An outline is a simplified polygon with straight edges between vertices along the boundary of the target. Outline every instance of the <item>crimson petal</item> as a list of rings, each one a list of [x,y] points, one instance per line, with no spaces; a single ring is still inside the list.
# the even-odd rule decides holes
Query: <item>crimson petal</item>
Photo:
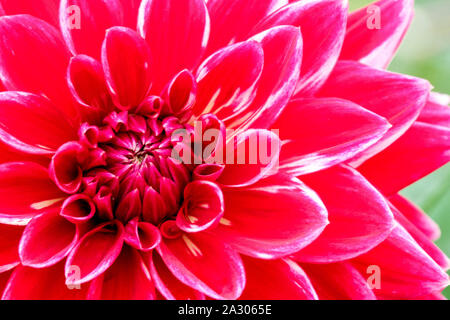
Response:
[[[204,233],[188,234],[183,234],[175,239],[163,239],[160,245],[157,249],[168,269],[183,283],[215,299],[223,299],[232,300],[238,298],[241,294],[245,284],[245,274],[241,259],[237,253],[217,239]]]
[[[346,161],[375,143],[384,135],[391,126],[385,119],[349,101],[332,98],[320,98],[316,99],[297,99],[290,102],[272,127],[280,130],[280,138],[283,144],[280,156],[280,162],[281,170],[286,171],[293,175],[300,175],[318,171],[342,162]]]
[[[58,16],[59,4],[60,0],[41,0],[38,2],[34,0],[0,0],[0,11],[2,7],[5,14],[8,15],[29,14],[36,17],[46,21],[51,24],[57,28],[59,28],[59,21]]]
[[[282,175],[275,175],[244,188],[223,188],[225,203],[225,214],[218,227],[212,232],[244,254],[262,258],[268,258],[281,257],[295,252],[305,247],[318,237],[327,224],[327,212],[323,204],[316,194],[297,179]]]
[[[184,69],[193,70],[200,61],[205,50],[209,36],[209,18],[206,6],[204,0],[143,0],[139,11],[138,24],[138,29],[142,37],[146,39],[154,58],[155,63],[153,71],[154,75],[154,84],[152,92],[158,95],[172,77],[180,71]]]
[[[339,61],[333,72],[319,93],[322,96],[342,98],[353,102],[387,119],[393,126],[378,143],[359,154],[352,159],[352,165],[359,165],[363,162],[387,147],[400,137],[413,123],[417,118],[425,105],[428,98],[431,87],[427,81],[421,79],[379,70],[351,61]]]
[[[19,244],[24,228],[20,226],[14,226],[10,225],[0,224],[0,274],[9,270],[17,266],[20,262],[19,254],[18,252]]]
[[[320,263],[331,263],[350,259],[370,250],[387,238],[394,226],[393,215],[384,197],[354,169],[344,166],[338,166],[307,176],[301,177],[302,181],[318,193],[328,211],[328,218],[330,223],[321,235],[311,244],[294,255],[296,260],[305,262]],[[351,201],[343,201],[343,199],[351,199]]]
[[[347,31],[343,45],[340,59],[361,61],[359,62],[378,68],[386,68],[393,58],[413,18],[414,12],[414,0],[380,0],[369,5],[354,12],[349,15],[347,23]],[[379,17],[380,26],[374,25]]]

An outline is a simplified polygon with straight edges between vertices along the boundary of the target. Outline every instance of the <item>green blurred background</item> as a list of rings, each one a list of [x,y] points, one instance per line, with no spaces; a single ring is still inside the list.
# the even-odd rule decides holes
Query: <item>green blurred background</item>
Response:
[[[423,78],[429,80],[438,92],[450,94],[450,0],[415,0],[415,17],[406,37],[389,69],[395,72],[403,73]],[[428,213],[441,227],[442,235],[437,244],[446,254],[450,256],[450,164],[449,164],[401,192],[417,204]],[[350,0],[351,11],[373,2],[372,0]],[[450,286],[445,292],[446,296],[450,299]]]

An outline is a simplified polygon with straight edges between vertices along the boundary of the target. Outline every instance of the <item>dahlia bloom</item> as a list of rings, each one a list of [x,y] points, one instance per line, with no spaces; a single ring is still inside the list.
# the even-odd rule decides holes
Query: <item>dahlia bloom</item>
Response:
[[[449,258],[434,245],[440,230],[425,214],[397,192],[450,161],[450,113],[446,96],[431,92],[431,85],[425,80],[385,71],[413,18],[413,0],[381,0],[376,2],[382,17],[381,29],[367,28],[367,7],[349,14],[346,0],[201,0],[0,0],[0,205],[0,293],[4,299],[439,299],[448,282]],[[174,159],[173,151],[199,148],[201,152],[212,145],[212,156],[233,142],[233,155],[242,151],[254,152],[247,142],[265,140],[273,148],[267,162],[218,163],[193,153],[194,164]],[[207,146],[200,139],[187,144],[173,135],[180,129],[197,139],[196,123],[202,124],[200,135],[208,129],[216,129],[222,138]]]

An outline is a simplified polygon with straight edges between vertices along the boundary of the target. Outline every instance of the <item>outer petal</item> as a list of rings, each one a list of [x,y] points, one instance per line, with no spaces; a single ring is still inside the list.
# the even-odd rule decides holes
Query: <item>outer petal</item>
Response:
[[[427,103],[419,116],[418,121],[433,125],[436,125],[448,128],[450,128],[450,109],[449,105],[450,101],[450,96],[445,95],[434,92],[432,92]]]
[[[240,41],[245,40],[248,34],[258,22],[271,12],[286,4],[286,0],[248,0],[244,1],[238,0],[210,0],[206,2],[211,19],[211,33],[208,45],[207,53],[210,54],[230,44]]]
[[[94,280],[89,289],[88,299],[105,300],[153,300],[155,297],[155,289],[146,266],[138,251],[128,246],[124,246],[120,255],[108,271]]]
[[[115,99],[117,105],[126,110],[139,105],[145,98],[150,88],[151,82],[151,71],[150,73],[151,60],[150,51],[146,43],[137,33],[130,29],[121,27],[116,27],[108,29],[102,50],[102,62],[106,77],[107,82],[111,93]]]
[[[282,175],[275,175],[244,188],[228,188],[223,190],[225,202],[225,214],[218,228],[214,230],[215,234],[243,253],[249,255],[261,258],[268,258],[281,257],[298,251],[316,239],[328,223],[326,209],[316,194],[297,179]]]
[[[238,254],[218,240],[201,232],[200,234],[182,234],[178,239],[164,239],[158,249],[158,251],[169,270],[183,283],[215,299],[235,299],[240,296],[245,285],[245,274],[241,259]]]
[[[119,255],[121,251],[123,243],[123,237],[124,229],[121,223],[115,221],[104,224],[87,233],[78,243],[68,256],[65,267],[66,281],[67,284],[75,285],[87,282],[99,276],[107,270],[114,262]],[[70,278],[71,268],[75,266],[80,267],[80,278]]]
[[[410,201],[402,196],[398,194],[389,197],[389,201],[412,223],[423,233],[429,237],[433,241],[439,239],[441,233],[438,225],[424,212]]]
[[[152,92],[159,94],[172,77],[180,71],[184,69],[194,69],[200,61],[205,50],[209,36],[209,17],[204,0],[143,0],[141,4],[138,20],[138,29],[142,37],[146,39],[149,45],[155,61],[154,78],[155,82]]]
[[[356,62],[346,61],[341,61],[336,66],[332,74],[322,89],[319,95],[331,97],[337,97],[352,101],[373,112],[387,119],[393,126],[377,144],[358,155],[352,160],[352,165],[358,165],[384,149],[401,136],[412,124],[416,120],[424,106],[428,98],[430,90],[430,84],[425,80],[378,70],[365,66]]]
[[[330,263],[350,259],[370,250],[387,238],[394,225],[393,215],[384,197],[359,174],[354,170],[348,167],[336,167],[307,176],[303,176],[302,180],[317,193],[324,203],[328,211],[329,225],[319,237],[311,244],[296,254],[295,259],[299,261],[318,263]]]
[[[255,95],[256,86],[262,72],[264,60],[264,53],[259,43],[255,41],[249,41],[227,47],[217,52],[207,59],[199,68],[197,74],[198,90],[196,103],[193,111],[194,115],[199,116],[203,114],[212,113],[216,114],[219,119],[223,121],[233,122],[240,114],[252,101]],[[239,72],[240,77],[236,77]]]
[[[23,91],[45,95],[71,119],[76,118],[78,112],[75,108],[66,82],[66,71],[70,55],[58,31],[54,27],[39,19],[26,15],[0,17],[0,32],[3,36],[0,40],[0,77],[7,89]]]
[[[218,180],[220,184],[227,186],[235,187],[251,185],[266,176],[275,173],[278,167],[281,144],[278,137],[275,133],[264,130],[257,130],[251,129],[246,130],[234,137],[226,146],[226,153],[223,159],[219,159],[220,164],[226,163],[225,168]]]
[[[23,227],[0,224],[0,274],[9,270],[17,266],[20,262],[18,250],[19,242],[23,232]]]
[[[380,284],[380,288],[374,290],[375,294],[380,298],[394,299],[403,298],[412,298],[426,295],[433,292],[439,291],[446,287],[449,283],[448,275],[430,258],[401,226],[397,226],[386,240],[374,249],[354,260],[355,266],[359,269],[362,274],[367,274],[370,266],[379,267]]]
[[[344,38],[348,7],[348,0],[303,0],[291,4],[282,8],[271,15],[257,25],[253,33],[259,32],[275,26],[284,25],[300,26],[304,43],[303,54],[302,68],[299,82],[295,91],[296,96],[313,95],[325,81],[331,72],[339,56]]]
[[[76,132],[70,125],[61,112],[47,99],[41,96],[25,93],[8,91],[0,94],[0,139],[7,144],[14,148],[26,153],[45,155],[52,154],[63,144],[68,141],[77,139]]]
[[[154,250],[153,255],[147,255],[147,259],[149,262],[150,268],[150,272],[156,287],[159,291],[166,299],[171,300],[202,300],[205,298],[203,294],[178,280],[167,267],[162,260],[158,253]]]
[[[291,101],[278,119],[271,127],[280,130],[280,138],[283,144],[280,156],[281,169],[295,175],[305,174],[323,169],[345,161],[377,142],[390,128],[390,124],[383,118],[349,101],[332,98],[321,98],[317,99],[300,99]]]
[[[253,37],[252,39],[260,42],[264,52],[264,67],[263,72],[259,81],[257,92],[252,104],[241,113],[239,119],[231,123],[227,124],[227,128],[232,129],[238,128],[243,129],[251,127],[254,128],[269,128],[283,110],[293,93],[299,77],[302,58],[302,50],[303,44],[301,34],[298,28],[291,26],[280,26],[268,30]]]
[[[376,298],[373,292],[369,287],[367,281],[361,273],[348,262],[340,262],[342,263],[326,264],[301,264],[301,266],[305,271],[308,277],[311,281],[318,295],[320,300],[375,300]]]
[[[73,287],[70,288],[65,285],[64,276],[64,265],[61,263],[51,267],[42,269],[37,269],[28,267],[20,266],[15,269],[8,282],[2,297],[3,300],[82,300],[86,298],[86,292],[87,286]]]
[[[97,59],[100,59],[101,50],[101,46],[105,36],[105,31],[111,27],[124,25],[124,14],[122,8],[122,4],[120,0],[61,0],[60,11],[60,20],[61,30],[67,45],[73,55],[80,54],[85,54]]]
[[[416,122],[408,131],[393,144],[379,154],[365,162],[362,166],[358,168],[363,175],[382,191],[387,195],[392,195],[444,165],[450,161],[450,128],[435,126],[420,122]]]
[[[376,68],[386,68],[393,58],[412,20],[414,13],[414,0],[380,0],[356,11],[349,15],[347,25],[347,31],[340,59],[355,60]],[[375,24],[379,22],[379,27]]]
[[[394,214],[396,220],[414,239],[417,243],[439,266],[445,270],[450,269],[450,260],[445,253],[440,250],[432,241],[408,220],[398,209],[391,205],[391,208]]]
[[[317,295],[308,277],[299,265],[289,259],[281,260],[268,260],[268,261],[245,257],[247,258],[243,258],[247,276],[247,283],[244,291],[240,299],[245,300],[318,300]]]
[[[54,26],[58,28],[59,26],[58,12],[60,0],[43,0],[39,1],[31,0],[0,0],[0,8],[2,7],[5,15],[29,14],[46,21]]]
[[[33,217],[39,213],[61,202],[65,196],[50,179],[45,168],[37,164],[29,162],[19,162],[15,163],[7,163],[0,165],[0,222],[8,224],[26,224]]]
[[[34,217],[26,227],[20,242],[19,251],[22,265],[37,268],[45,268],[55,264],[62,260],[74,246],[78,240],[78,234],[75,225],[71,223],[59,215],[59,210],[52,210],[41,215]]]

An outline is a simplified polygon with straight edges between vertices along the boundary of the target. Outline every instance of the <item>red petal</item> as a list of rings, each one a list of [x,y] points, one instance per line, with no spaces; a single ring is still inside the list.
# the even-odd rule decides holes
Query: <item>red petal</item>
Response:
[[[101,115],[106,116],[105,111],[112,109],[112,100],[107,87],[106,82],[101,64],[96,60],[85,55],[77,55],[71,59],[68,70],[68,81],[72,94],[78,103],[89,109],[90,108],[98,111]]]
[[[352,160],[353,164],[358,165],[375,154],[376,154],[391,144],[407,130],[417,118],[424,106],[428,98],[430,90],[430,84],[425,80],[379,70],[368,67],[356,62],[346,61],[340,61],[336,66],[333,72],[321,91],[319,95],[331,97],[337,97],[352,101],[373,112],[387,119],[393,126],[381,140],[377,144],[361,153]]]
[[[377,300],[373,292],[369,287],[366,279],[348,262],[340,262],[342,263],[326,264],[301,264],[302,267],[311,281],[318,295],[320,300]]]
[[[257,92],[252,104],[244,111],[237,120],[227,125],[228,129],[242,128],[269,128],[284,108],[294,92],[300,73],[300,68],[302,60],[302,51],[303,43],[301,34],[298,28],[291,26],[280,26],[268,30],[253,37],[252,39],[260,42],[264,52],[264,67],[263,72],[259,81]]]
[[[403,215],[398,209],[391,205],[392,211],[396,220],[414,239],[421,247],[439,266],[445,270],[450,269],[450,260],[445,253],[440,250],[434,243]]]
[[[428,236],[430,240],[434,241],[440,238],[441,234],[439,227],[428,215],[410,201],[402,196],[398,194],[389,197],[389,201],[412,223],[423,233]]]
[[[383,151],[370,159],[357,169],[383,192],[387,195],[392,195],[444,165],[450,161],[450,128],[435,126],[420,122],[415,122],[409,130],[393,144]]]
[[[277,175],[260,181],[254,185],[243,188],[227,188],[223,190],[225,202],[225,214],[218,228],[212,232],[243,253],[252,256],[264,258],[271,258],[284,256],[295,252],[309,244],[318,237],[328,223],[326,209],[316,194],[297,179],[281,175]]]
[[[196,103],[194,109],[194,115],[199,116],[203,114],[212,113],[216,114],[220,120],[232,123],[240,114],[252,101],[255,95],[257,82],[260,78],[263,67],[264,57],[264,53],[259,43],[254,41],[249,41],[227,47],[217,52],[207,59],[200,67],[197,73],[198,90]],[[234,76],[239,73],[239,77]]]
[[[323,84],[331,72],[339,56],[344,38],[348,7],[348,2],[343,0],[315,0],[311,1],[299,1],[286,6],[272,14],[256,26],[254,33],[262,31],[275,26],[284,25],[300,26],[304,44],[303,51],[302,69],[299,82],[295,91],[297,96],[309,96],[315,93]]]
[[[354,262],[361,273],[370,275],[368,267],[373,266],[379,267],[380,273],[380,289],[373,290],[378,297],[390,299],[407,298],[412,298],[426,295],[433,292],[439,291],[446,287],[449,283],[448,275],[430,258],[401,226],[397,226],[386,240],[374,249],[367,253],[357,258]]]
[[[177,216],[176,221],[179,228],[187,232],[199,232],[207,229],[219,222],[223,215],[224,209],[224,201],[222,192],[219,186],[211,182],[205,181],[196,181],[187,185],[184,190],[184,201],[183,206]]]
[[[183,283],[216,299],[223,299],[232,300],[237,298],[241,295],[245,282],[245,274],[241,259],[236,252],[213,237],[205,235],[204,233],[198,233],[194,234],[183,234],[176,239],[163,239],[158,250],[164,262],[171,272]]]
[[[0,94],[0,138],[7,144],[23,152],[27,153],[43,155],[54,153],[61,145],[68,141],[76,139],[76,132],[65,119],[64,117],[50,101],[41,96],[25,93],[8,91]]]
[[[356,60],[376,68],[386,68],[393,58],[413,18],[414,12],[414,0],[380,0],[369,5],[354,12],[349,15],[347,25],[347,32],[342,50],[340,59],[352,60]],[[379,18],[379,27],[375,26]]]
[[[244,1],[238,0],[210,0],[206,2],[211,19],[211,30],[210,39],[208,45],[207,53],[210,54],[226,46],[236,42],[245,40],[249,33],[259,21],[269,14],[285,4],[285,0],[248,0]]]
[[[50,179],[45,168],[34,163],[28,162],[19,162],[15,163],[7,163],[0,165],[0,222],[8,224],[25,224],[33,217],[39,213],[61,202],[65,196]]]
[[[89,281],[97,277],[106,271],[114,262],[121,252],[124,238],[124,229],[121,223],[116,221],[112,221],[104,224],[87,233],[78,243],[74,249],[70,253],[67,259],[65,268],[66,280],[67,284],[81,284]],[[78,267],[81,272],[79,278],[70,278],[70,272],[72,267]]]
[[[0,274],[9,270],[17,266],[20,262],[18,250],[19,244],[24,228],[19,226],[15,226],[0,224]]]
[[[450,128],[450,107],[448,106],[450,102],[450,96],[448,96],[432,92],[427,103],[419,116],[418,121],[433,125],[436,125],[448,128]]]
[[[94,202],[87,196],[83,194],[77,194],[67,198],[63,204],[59,214],[66,219],[74,224],[84,223],[93,218],[96,212],[96,208]]]
[[[50,176],[59,188],[65,192],[70,194],[74,194],[80,189],[82,182],[82,170],[79,161],[79,156],[83,147],[77,142],[68,142],[59,148],[55,155],[54,155],[50,164],[49,171]]]
[[[16,90],[45,95],[71,119],[76,119],[78,112],[75,108],[66,82],[66,72],[70,55],[58,30],[41,20],[27,15],[10,16],[0,17],[0,32],[2,36],[0,43],[0,65],[1,79],[8,90]]]
[[[266,176],[272,174],[278,169],[279,155],[281,143],[278,137],[275,133],[264,130],[258,130],[250,129],[242,132],[235,137],[227,144],[226,149],[225,159],[219,159],[220,163],[226,163],[225,168],[218,180],[219,184],[235,187],[251,185]]]
[[[116,27],[108,29],[102,50],[102,62],[110,92],[120,108],[126,110],[139,105],[145,98],[150,88],[151,82],[151,76],[150,67],[152,66],[151,61],[150,50],[146,43],[137,33],[130,29],[122,27]]]
[[[141,4],[138,20],[138,29],[142,37],[146,39],[149,45],[154,58],[155,64],[153,72],[154,76],[154,84],[152,92],[159,94],[164,87],[175,74],[184,69],[194,69],[201,60],[209,37],[209,18],[206,6],[203,0],[143,0]]]
[[[280,158],[281,169],[293,175],[301,175],[320,170],[345,161],[377,142],[390,128],[390,124],[383,118],[349,101],[331,98],[320,98],[318,99],[304,99],[294,100],[289,103],[284,111],[272,127],[280,130],[280,138],[283,142]]]
[[[130,27],[128,28],[136,29],[137,25],[137,21],[138,13],[141,2],[141,0],[120,0],[122,4],[122,8],[124,16],[124,20],[125,26]]]
[[[48,268],[38,269],[21,266],[17,267],[14,271],[8,282],[2,297],[3,300],[84,300],[86,297],[86,292],[87,286],[73,287],[70,288],[65,285],[64,274],[64,265],[61,263]]]
[[[247,257],[243,259],[247,277],[246,287],[240,299],[243,300],[318,300],[317,295],[308,277],[299,265],[289,259],[283,260],[264,260],[249,258]]]
[[[148,258],[150,266],[150,272],[154,282],[159,291],[166,299],[171,300],[203,300],[205,296],[198,291],[184,284],[176,278],[164,263],[159,255],[155,250],[152,256],[148,254]]]
[[[99,60],[101,53],[101,46],[104,39],[106,30],[111,27],[124,25],[124,14],[122,8],[122,4],[120,0],[61,0],[60,11],[60,22],[62,33],[68,47],[74,55],[79,54],[85,54]]]
[[[138,222],[138,218],[135,218],[128,223],[125,229],[125,242],[131,246],[141,251],[148,251],[152,250],[158,246],[161,240],[161,234],[158,228],[151,223],[143,222]]]
[[[349,167],[339,166],[301,178],[306,184],[318,193],[328,211],[328,218],[330,223],[321,235],[311,244],[296,254],[295,259],[306,262],[319,263],[331,263],[350,259],[370,250],[387,238],[394,225],[393,215],[384,197],[357,172]]]
[[[153,300],[155,297],[155,290],[149,273],[138,251],[125,245],[119,256],[112,266],[102,275],[93,281],[89,289],[88,299],[105,300]]]
[[[58,215],[58,211],[52,210],[36,217],[35,216],[26,227],[20,242],[19,252],[22,264],[26,266],[37,268],[45,268],[55,264],[62,260],[74,246],[78,240],[78,234],[75,226],[62,217]]]
[[[58,28],[59,26],[58,14],[59,4],[60,0],[42,0],[38,2],[34,0],[0,0],[0,8],[3,7],[4,12],[6,15],[29,14],[46,21],[54,26]]]

